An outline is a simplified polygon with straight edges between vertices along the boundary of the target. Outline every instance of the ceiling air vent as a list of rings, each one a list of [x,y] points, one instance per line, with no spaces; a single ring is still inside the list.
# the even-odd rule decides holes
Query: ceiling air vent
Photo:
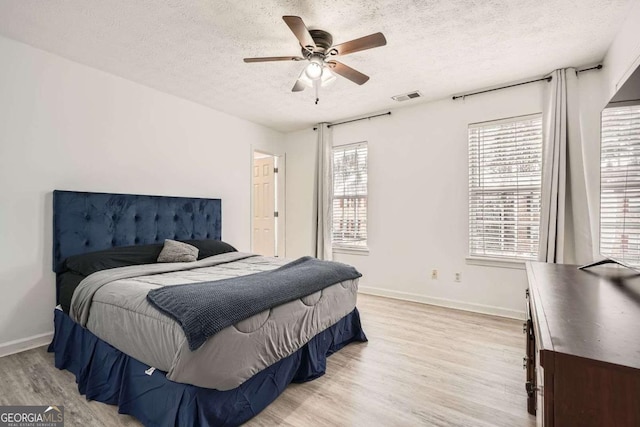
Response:
[[[412,92],[400,95],[392,96],[392,98],[396,101],[404,101],[416,98],[422,97],[422,94],[418,91],[414,91]]]

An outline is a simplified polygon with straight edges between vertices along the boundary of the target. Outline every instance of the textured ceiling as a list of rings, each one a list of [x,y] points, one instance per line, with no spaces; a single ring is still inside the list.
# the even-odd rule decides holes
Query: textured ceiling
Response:
[[[433,0],[427,1],[339,0],[294,1],[290,0],[235,1],[231,0],[0,0],[0,34],[76,61],[140,83],[285,132],[302,128],[321,121],[333,121],[440,98],[465,91],[544,74],[556,68],[590,64],[601,60],[634,0]],[[341,57],[344,63],[370,76],[370,81],[360,87],[341,77],[330,87],[321,89],[319,105],[315,105],[312,90],[292,94],[291,89],[304,64],[300,62],[244,63],[243,57],[299,55],[300,51],[297,41],[282,19],[282,15],[300,15],[309,28],[321,28],[333,34],[335,44],[380,31],[384,33],[388,42],[386,46]],[[389,97],[419,89],[425,97],[399,104]]]

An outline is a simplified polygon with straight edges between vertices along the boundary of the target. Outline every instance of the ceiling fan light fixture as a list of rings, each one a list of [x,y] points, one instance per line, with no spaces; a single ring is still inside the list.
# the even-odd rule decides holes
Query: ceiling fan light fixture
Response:
[[[328,86],[334,82],[336,81],[336,77],[334,73],[327,67],[324,67],[321,78],[321,86],[324,87]]]
[[[311,79],[307,76],[306,71],[306,66],[301,73],[298,80],[300,82],[305,86],[311,88],[313,87],[314,80]]]
[[[304,72],[307,77],[312,80],[316,80],[320,79],[323,73],[323,62],[321,58],[317,57],[313,57],[309,59],[309,63],[306,67]]]
[[[305,86],[309,88],[313,88],[315,82],[321,87],[325,87],[330,85],[336,81],[336,75],[326,66],[322,68],[320,78],[314,79],[309,78],[307,72],[306,73],[308,65],[301,73],[298,80],[300,82]]]

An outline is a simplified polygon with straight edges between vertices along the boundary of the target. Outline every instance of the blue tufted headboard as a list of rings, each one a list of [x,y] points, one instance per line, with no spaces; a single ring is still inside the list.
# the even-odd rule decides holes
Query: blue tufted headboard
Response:
[[[213,199],[117,194],[80,192],[54,190],[53,195],[53,270],[57,273],[61,271],[63,262],[68,256],[120,246],[159,243],[166,239],[221,239],[221,199]]]

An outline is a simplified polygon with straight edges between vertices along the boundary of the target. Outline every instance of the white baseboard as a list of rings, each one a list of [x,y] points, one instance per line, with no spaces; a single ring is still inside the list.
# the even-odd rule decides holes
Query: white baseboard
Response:
[[[41,334],[0,344],[0,357],[2,357],[21,352],[48,344],[53,340],[53,332],[49,332],[47,333]]]
[[[521,320],[525,319],[525,315],[524,311],[515,310],[492,306],[465,302],[436,297],[432,297],[418,294],[365,286],[359,286],[359,292],[365,294],[427,304],[439,306],[473,312]]]

